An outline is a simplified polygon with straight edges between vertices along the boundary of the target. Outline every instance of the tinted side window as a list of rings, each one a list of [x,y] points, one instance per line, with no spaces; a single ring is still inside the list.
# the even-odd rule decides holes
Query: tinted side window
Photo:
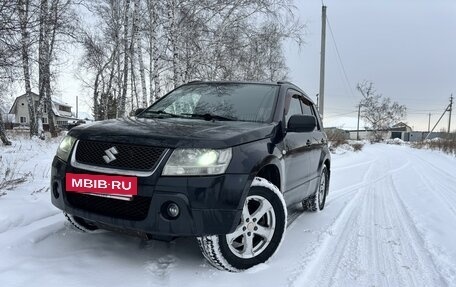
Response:
[[[288,123],[289,118],[293,115],[297,114],[301,115],[302,113],[301,107],[301,103],[300,99],[296,96],[293,96],[290,101],[290,103],[288,111],[286,116],[286,120]]]
[[[311,106],[305,103],[302,103],[303,114],[306,115],[315,115],[312,112]]]
[[[303,99],[302,104],[303,115],[311,115],[315,117],[317,126],[316,125],[316,130],[320,130],[319,117],[316,113],[315,110],[315,108],[312,103],[308,101],[305,99]]]
[[[317,127],[317,131],[318,129],[320,132],[321,128],[320,122],[321,120],[317,110],[316,109],[316,108],[313,104],[312,107],[312,112],[316,118]]]

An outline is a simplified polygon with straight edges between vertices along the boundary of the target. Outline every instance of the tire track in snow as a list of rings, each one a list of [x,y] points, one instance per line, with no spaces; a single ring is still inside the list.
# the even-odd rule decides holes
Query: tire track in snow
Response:
[[[340,165],[332,166],[331,170],[332,172],[337,171],[335,172],[348,169],[352,169],[356,167],[361,167],[367,165],[367,167],[371,166],[372,164],[375,160],[372,160],[368,161],[355,164],[349,165]]]
[[[392,174],[407,167],[409,162],[395,169],[391,169],[385,159],[378,158],[378,164],[366,173],[368,180],[366,187],[361,188],[354,198],[338,218],[332,227],[334,236],[327,236],[304,272],[292,285],[297,286],[431,286],[445,286],[430,256],[423,247],[423,241],[419,234],[414,228],[413,222],[408,214],[404,213],[404,206],[398,205],[397,191],[392,182]]]
[[[446,170],[439,167],[435,166],[435,164],[431,162],[416,154],[413,154],[414,157],[425,163],[427,167],[431,167],[433,170],[437,171],[437,173],[441,175],[444,174],[450,181],[454,181],[456,174],[451,174]]]
[[[408,253],[409,261],[412,265],[408,274],[409,278],[417,282],[414,286],[445,286],[447,285],[437,268],[432,256],[426,248],[426,245],[424,240],[420,234],[412,217],[407,210],[404,202],[399,195],[399,192],[392,177],[387,181],[391,188],[387,190],[391,193],[392,201],[394,208],[399,216],[395,217],[391,217],[392,222],[397,222],[401,229],[401,233],[405,233],[407,235],[405,241],[403,236],[399,237],[404,250]],[[414,271],[413,267],[417,268]]]
[[[418,159],[421,164],[416,165],[413,167],[416,173],[419,174],[419,179],[427,189],[435,195],[435,197],[439,199],[440,202],[450,210],[452,214],[456,216],[456,177],[449,174],[446,170],[436,167],[435,165],[421,157],[413,153],[414,158]],[[440,180],[436,180],[435,178],[441,179],[441,174],[444,174],[447,180],[444,181]],[[429,176],[429,166],[432,171],[434,176]],[[441,187],[437,191],[436,187]],[[448,182],[452,182],[449,185]]]
[[[45,217],[41,219],[24,226],[19,226],[0,234],[0,247],[5,248],[9,248],[14,247],[21,246],[25,243],[31,243],[35,244],[45,239],[55,233],[65,228],[63,222],[63,218],[60,212],[59,213]]]
[[[353,206],[359,201],[359,197],[363,194],[359,191],[358,185],[362,186],[368,182],[368,176],[374,164],[372,160],[361,183],[353,185],[355,189],[351,191],[355,196],[348,201],[338,217],[331,223],[329,228],[321,233],[317,241],[312,247],[311,251],[302,254],[302,258],[293,272],[291,272],[292,276],[288,278],[289,286],[307,286],[308,282],[312,276],[313,270],[321,263],[319,259],[330,247],[331,242],[333,239],[334,234],[338,229],[342,229],[346,224],[351,222],[348,219],[352,217],[353,212],[356,210]],[[327,204],[333,201],[341,199],[337,198],[329,197]],[[346,241],[341,244],[346,245],[348,241]]]
[[[414,171],[419,175],[419,179],[423,186],[437,198],[442,205],[449,209],[452,214],[456,217],[456,198],[451,196],[446,193],[450,190],[448,186],[446,186],[440,181],[435,180],[428,176],[424,173],[419,171],[415,166]],[[444,187],[436,191],[435,186]],[[453,189],[456,188],[456,184],[453,185]]]

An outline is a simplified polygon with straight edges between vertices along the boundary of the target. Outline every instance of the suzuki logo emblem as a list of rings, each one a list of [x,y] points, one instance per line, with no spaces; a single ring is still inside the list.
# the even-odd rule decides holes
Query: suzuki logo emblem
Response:
[[[115,155],[118,154],[116,147],[112,147],[106,150],[105,151],[106,155],[103,156],[104,161],[109,164],[111,162],[115,160],[117,160],[116,159]]]

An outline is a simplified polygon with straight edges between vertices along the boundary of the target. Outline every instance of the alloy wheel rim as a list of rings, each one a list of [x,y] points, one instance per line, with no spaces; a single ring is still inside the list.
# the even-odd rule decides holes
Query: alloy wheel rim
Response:
[[[324,173],[322,173],[320,181],[319,192],[318,201],[319,199],[319,205],[320,207],[323,203],[325,194],[326,186],[326,177]]]
[[[262,253],[268,246],[272,239],[276,225],[276,216],[273,208],[270,202],[263,197],[255,195],[248,196],[243,207],[240,223],[234,232],[226,235],[227,244],[232,253],[238,257],[244,259],[252,258]]]

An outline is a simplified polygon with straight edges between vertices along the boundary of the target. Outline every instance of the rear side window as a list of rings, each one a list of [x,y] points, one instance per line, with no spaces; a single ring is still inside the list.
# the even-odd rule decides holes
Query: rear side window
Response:
[[[316,113],[315,110],[315,108],[312,103],[304,99],[302,102],[302,107],[304,115],[311,115],[315,117],[316,122],[317,126],[316,125],[316,130],[320,130],[319,117]]]

